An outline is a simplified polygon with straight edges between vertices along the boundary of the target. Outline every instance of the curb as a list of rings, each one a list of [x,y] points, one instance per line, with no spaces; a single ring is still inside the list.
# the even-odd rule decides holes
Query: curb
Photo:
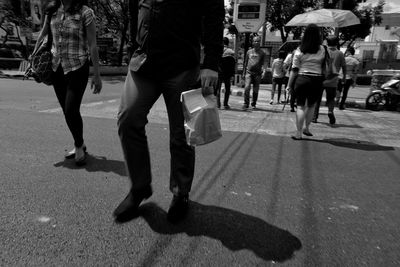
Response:
[[[365,109],[365,101],[361,100],[352,100],[347,99],[346,103],[346,107],[352,108]],[[235,96],[239,96],[239,97],[244,95],[244,89],[240,89],[236,87],[237,88],[231,88],[231,95]],[[321,103],[321,106],[325,106],[326,104],[326,100],[323,96]],[[226,89],[222,88],[220,93],[224,93]],[[266,89],[261,89],[260,87],[260,92],[265,91],[267,91],[270,92]]]

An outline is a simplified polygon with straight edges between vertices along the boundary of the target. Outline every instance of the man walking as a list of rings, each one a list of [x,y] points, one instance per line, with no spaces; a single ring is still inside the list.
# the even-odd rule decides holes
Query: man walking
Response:
[[[336,123],[336,119],[334,115],[334,109],[336,92],[338,85],[339,80],[338,75],[340,69],[344,77],[346,77],[346,67],[344,55],[341,51],[337,49],[338,45],[338,39],[335,35],[331,35],[326,38],[330,57],[332,59],[333,69],[337,75],[331,79],[323,81],[323,90],[322,90],[314,112],[313,122],[316,123],[319,115],[319,109],[324,89],[326,93],[326,103],[328,107],[328,113],[329,123],[332,125]]]
[[[137,33],[136,38],[137,48],[131,59],[122,95],[118,118],[118,131],[121,142],[128,175],[131,181],[131,188],[127,196],[114,211],[115,221],[122,222],[128,220],[136,216],[140,203],[152,195],[152,180],[149,151],[145,127],[148,121],[147,116],[151,108],[158,98],[163,95],[168,113],[170,134],[170,190],[174,195],[166,218],[171,222],[175,223],[185,218],[189,207],[189,194],[194,176],[195,156],[195,149],[186,143],[182,105],[180,98],[182,92],[189,89],[200,77],[204,95],[212,93],[218,78],[218,66],[222,53],[222,43],[224,12],[224,0],[176,0],[172,1],[154,0],[142,0],[134,10],[138,10],[139,14],[136,21]],[[204,43],[204,60],[200,71],[200,39]]]
[[[244,103],[242,109],[248,109],[250,102],[250,93],[251,85],[253,85],[253,90],[252,101],[251,105],[254,110],[256,108],[256,104],[258,97],[259,88],[262,76],[266,69],[264,65],[266,60],[266,55],[264,51],[260,47],[261,38],[257,36],[253,38],[252,49],[248,50],[246,54],[244,63],[243,68],[243,75],[245,78]]]
[[[223,82],[225,86],[224,100],[223,103],[225,109],[230,109],[229,102],[230,91],[231,87],[231,80],[235,73],[235,63],[236,65],[235,53],[229,46],[229,40],[226,36],[223,39],[224,47],[220,67],[221,67],[219,77],[218,83],[215,94],[217,97],[217,107],[220,108],[221,106],[220,99],[221,87]]]
[[[357,76],[359,64],[359,61],[354,57],[355,51],[354,47],[349,47],[346,52],[345,62],[346,62],[347,71],[349,75],[341,77],[341,80],[338,87],[337,97],[336,102],[339,103],[339,107],[340,111],[345,109],[345,104],[348,93],[350,86],[355,87],[356,83]],[[340,97],[341,93],[342,95],[340,100]]]

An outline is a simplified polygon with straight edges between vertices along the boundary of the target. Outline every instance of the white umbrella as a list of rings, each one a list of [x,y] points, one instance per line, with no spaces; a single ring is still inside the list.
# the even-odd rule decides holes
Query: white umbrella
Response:
[[[359,18],[352,12],[348,10],[332,9],[318,9],[320,10],[315,10],[297,15],[290,20],[285,26],[306,26],[312,23],[320,27],[345,27],[353,25],[360,24]]]

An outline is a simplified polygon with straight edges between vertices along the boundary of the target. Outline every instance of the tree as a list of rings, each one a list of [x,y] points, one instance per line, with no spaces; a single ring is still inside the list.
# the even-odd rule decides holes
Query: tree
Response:
[[[120,39],[119,48],[117,54],[117,60],[116,64],[121,66],[124,52],[124,47],[129,41],[128,35],[129,21],[129,5],[128,0],[92,0],[88,3],[94,10],[97,18],[98,30],[100,36],[104,34],[109,34],[111,33],[113,37]]]
[[[14,27],[16,30],[17,38],[21,45],[21,52],[23,57],[27,59],[28,57],[28,50],[27,46],[23,43],[20,31],[20,27],[32,27],[31,21],[27,20],[27,16],[24,13],[21,7],[21,2],[13,0],[12,1],[8,0],[2,0],[0,3],[0,28],[5,31],[5,35],[1,46],[7,46],[8,37],[13,34]]]
[[[295,39],[300,37],[301,29],[298,27],[284,28],[285,24],[296,15],[303,13],[308,9],[313,9],[320,6],[320,1],[316,0],[271,0],[267,2],[267,6],[266,21],[272,25],[271,30],[272,31],[278,30],[281,34],[282,42],[286,42],[289,32],[292,31]]]
[[[347,0],[343,2],[343,9],[347,10],[351,10],[360,20],[360,24],[347,27],[340,29],[339,37],[341,41],[340,46],[344,45],[346,42],[349,47],[358,39],[363,39],[370,34],[370,30],[372,26],[379,25],[382,21],[381,15],[383,11],[383,6],[385,5],[385,1],[381,0],[374,6],[370,5],[359,8],[357,0]]]

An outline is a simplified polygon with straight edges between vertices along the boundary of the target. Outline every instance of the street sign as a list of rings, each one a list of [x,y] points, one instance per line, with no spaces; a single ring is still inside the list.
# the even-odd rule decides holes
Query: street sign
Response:
[[[234,22],[238,32],[249,32],[247,33],[257,32],[264,23],[265,19],[266,7],[266,0],[235,0],[234,13]]]

